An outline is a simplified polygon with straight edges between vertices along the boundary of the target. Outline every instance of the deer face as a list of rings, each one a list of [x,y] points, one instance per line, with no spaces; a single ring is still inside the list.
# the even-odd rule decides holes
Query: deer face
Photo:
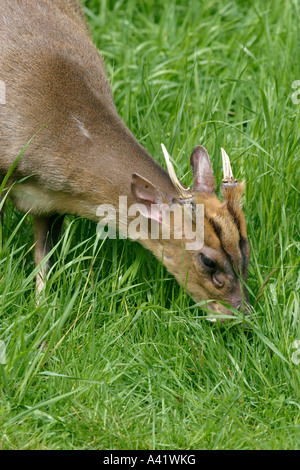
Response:
[[[208,304],[208,308],[221,314],[231,315],[230,311],[217,301],[223,301],[240,310],[247,308],[248,299],[244,284],[247,280],[248,265],[250,254],[250,249],[247,237],[245,220],[241,205],[242,195],[244,191],[245,183],[239,183],[233,177],[229,159],[226,153],[222,148],[224,177],[221,187],[224,201],[220,202],[215,193],[215,180],[209,156],[206,150],[201,146],[196,147],[191,156],[191,164],[193,175],[193,190],[185,188],[178,180],[165,147],[163,147],[170,177],[179,197],[175,199],[157,188],[148,181],[137,175],[133,175],[132,190],[135,200],[146,205],[145,216],[161,225],[165,222],[163,216],[175,203],[181,207],[182,213],[181,221],[184,221],[184,209],[186,205],[200,206],[204,207],[204,233],[203,242],[199,248],[188,249],[189,240],[185,237],[184,230],[181,239],[177,239],[172,232],[169,240],[158,239],[154,242],[149,241],[148,246],[158,258],[162,259],[169,272],[174,275],[178,282],[185,287],[195,302],[206,300],[214,300]],[[193,227],[197,230],[195,219],[192,214]]]

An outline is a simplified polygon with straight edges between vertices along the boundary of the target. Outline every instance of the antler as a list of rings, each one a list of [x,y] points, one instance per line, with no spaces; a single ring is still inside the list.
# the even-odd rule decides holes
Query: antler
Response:
[[[229,158],[227,154],[223,148],[221,148],[223,165],[223,175],[222,186],[225,185],[236,185],[238,181],[236,180],[238,179],[234,179],[230,162]]]
[[[171,164],[171,159],[164,145],[162,143],[161,145],[164,155],[166,163],[170,178],[174,186],[177,190],[179,194],[180,199],[187,199],[192,197],[193,195],[190,189],[184,187],[177,177],[172,162]]]

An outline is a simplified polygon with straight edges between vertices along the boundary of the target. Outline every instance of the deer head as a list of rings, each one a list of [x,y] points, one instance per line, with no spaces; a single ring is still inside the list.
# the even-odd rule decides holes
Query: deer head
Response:
[[[139,175],[133,175],[132,186],[132,191],[135,201],[143,204],[145,208],[144,215],[149,221],[154,221],[161,226],[164,222],[164,212],[168,212],[174,204],[178,204],[182,209],[182,214],[187,205],[194,207],[200,206],[204,207],[204,231],[203,246],[196,250],[187,249],[187,240],[184,233],[181,239],[176,239],[173,232],[169,240],[158,239],[154,240],[148,239],[144,243],[158,258],[162,260],[169,272],[174,275],[180,284],[185,286],[194,301],[214,300],[208,304],[208,308],[220,314],[231,315],[230,311],[217,301],[223,301],[240,310],[247,308],[248,298],[244,283],[246,283],[250,250],[241,200],[245,186],[245,182],[239,183],[233,176],[229,158],[222,148],[223,170],[224,174],[221,189],[223,197],[222,203],[217,197],[215,191],[216,185],[210,158],[204,147],[198,145],[192,153],[190,159],[193,177],[193,189],[185,188],[178,179],[166,148],[162,146],[170,178],[176,191],[177,196],[172,195],[157,187],[154,182],[149,182]]]

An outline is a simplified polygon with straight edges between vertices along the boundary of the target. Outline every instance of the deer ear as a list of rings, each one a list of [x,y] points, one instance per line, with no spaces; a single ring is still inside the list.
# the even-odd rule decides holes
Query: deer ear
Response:
[[[149,181],[137,174],[133,174],[132,176],[131,191],[133,198],[140,206],[141,211],[142,215],[150,219],[155,220],[160,223],[162,222],[162,215],[161,211],[159,207],[163,202],[163,197],[162,193],[153,186]]]
[[[205,148],[201,146],[196,146],[191,156],[191,164],[193,176],[193,187],[194,191],[211,193],[215,192],[215,180],[210,158]]]

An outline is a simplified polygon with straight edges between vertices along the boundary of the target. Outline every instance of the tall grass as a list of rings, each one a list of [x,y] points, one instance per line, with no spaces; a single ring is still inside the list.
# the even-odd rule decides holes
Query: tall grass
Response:
[[[160,143],[164,142],[176,161],[177,171],[185,184],[192,183],[188,157],[195,145],[203,143],[210,153],[218,183],[222,178],[220,146],[224,147],[231,158],[235,176],[248,182],[244,203],[252,252],[249,273],[249,286],[253,311],[252,327],[246,332],[233,323],[222,325],[208,323],[201,311],[158,262],[138,244],[129,241],[97,239],[95,224],[68,216],[64,234],[55,253],[56,259],[42,302],[35,304],[32,222],[8,204],[3,227],[4,246],[0,258],[0,338],[6,345],[6,364],[0,365],[0,447],[6,449],[292,449],[300,447],[299,352],[299,201],[300,105],[292,99],[292,82],[300,79],[299,54],[299,3],[290,1],[245,2],[241,0],[219,1],[144,0],[136,1],[86,0],[85,9],[95,41],[104,57],[118,110],[127,125],[154,157],[163,164]]]

